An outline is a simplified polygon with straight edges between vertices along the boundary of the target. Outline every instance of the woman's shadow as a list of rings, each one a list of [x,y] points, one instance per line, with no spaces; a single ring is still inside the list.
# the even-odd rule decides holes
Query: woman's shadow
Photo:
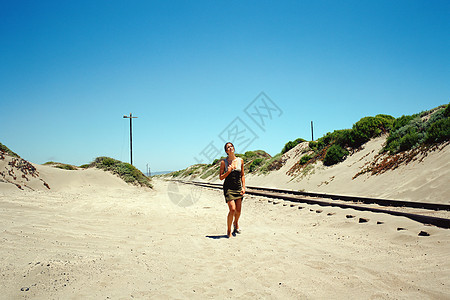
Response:
[[[212,239],[225,239],[223,238],[227,239],[230,238],[225,234],[223,235],[208,235],[205,237]],[[235,233],[232,233],[233,236],[235,236]]]

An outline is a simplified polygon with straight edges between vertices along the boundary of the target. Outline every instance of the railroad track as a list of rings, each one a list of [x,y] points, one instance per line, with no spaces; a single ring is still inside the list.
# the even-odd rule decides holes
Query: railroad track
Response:
[[[450,228],[450,219],[441,217],[432,216],[433,212],[442,211],[447,215],[450,210],[450,205],[446,204],[441,204],[418,202],[362,197],[310,192],[287,190],[281,189],[250,186],[246,186],[246,194],[257,196],[280,199],[293,202],[310,204],[314,204],[322,206],[330,206],[344,208],[349,208],[361,211],[368,211],[406,217],[424,224],[428,224],[443,228]],[[178,182],[209,188],[218,189],[222,189],[222,184],[210,183],[194,181],[188,181],[178,180]],[[420,213],[414,212],[410,212],[421,209]],[[380,206],[384,208],[375,207],[373,206]]]

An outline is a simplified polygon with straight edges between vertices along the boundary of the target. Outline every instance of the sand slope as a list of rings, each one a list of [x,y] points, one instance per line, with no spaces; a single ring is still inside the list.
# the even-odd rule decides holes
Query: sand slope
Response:
[[[403,165],[396,169],[377,175],[364,174],[353,179],[355,175],[371,162],[378,153],[385,141],[385,137],[379,137],[370,141],[364,145],[363,149],[351,155],[344,162],[329,167],[323,166],[322,162],[317,162],[314,166],[290,176],[286,174],[299,160],[303,151],[307,146],[307,142],[298,145],[284,155],[285,165],[279,170],[272,172],[267,175],[260,175],[246,174],[246,180],[248,185],[284,188],[299,190],[371,197],[385,198],[437,203],[450,203],[450,150],[450,146],[431,152],[421,161],[417,160]]]
[[[18,189],[26,191],[59,191],[91,187],[103,187],[120,186],[124,187],[129,186],[123,180],[109,172],[94,168],[74,170],[65,170],[57,168],[51,166],[34,164],[22,159],[3,154],[0,158],[0,190],[14,190]]]

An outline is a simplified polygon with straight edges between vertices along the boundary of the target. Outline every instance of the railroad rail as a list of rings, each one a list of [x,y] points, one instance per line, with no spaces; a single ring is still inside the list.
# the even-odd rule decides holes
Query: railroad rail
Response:
[[[428,224],[443,228],[450,228],[450,219],[414,213],[371,207],[366,205],[372,204],[389,207],[415,208],[419,208],[436,211],[450,211],[450,205],[446,204],[442,204],[418,202],[384,199],[365,197],[309,192],[270,188],[251,186],[246,186],[246,194],[271,198],[276,198],[299,203],[314,204],[322,206],[330,206],[344,208],[349,208],[361,211],[368,211],[406,217],[424,224]],[[193,181],[188,181],[178,180],[178,182],[209,188],[222,189],[222,184]]]

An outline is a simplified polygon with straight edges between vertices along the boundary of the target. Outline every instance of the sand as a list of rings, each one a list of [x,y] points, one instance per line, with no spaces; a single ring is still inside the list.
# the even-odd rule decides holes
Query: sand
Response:
[[[427,226],[402,217],[311,205],[299,205],[249,196],[244,200],[241,221],[242,234],[225,239],[227,207],[220,190],[201,189],[193,186],[154,180],[154,190],[127,185],[114,175],[98,170],[68,171],[37,165],[41,176],[52,189],[21,190],[4,182],[0,184],[0,271],[1,299],[150,299],[217,299],[239,298],[298,299],[446,299],[450,298],[450,230]],[[418,236],[421,231],[427,232],[430,236]]]

